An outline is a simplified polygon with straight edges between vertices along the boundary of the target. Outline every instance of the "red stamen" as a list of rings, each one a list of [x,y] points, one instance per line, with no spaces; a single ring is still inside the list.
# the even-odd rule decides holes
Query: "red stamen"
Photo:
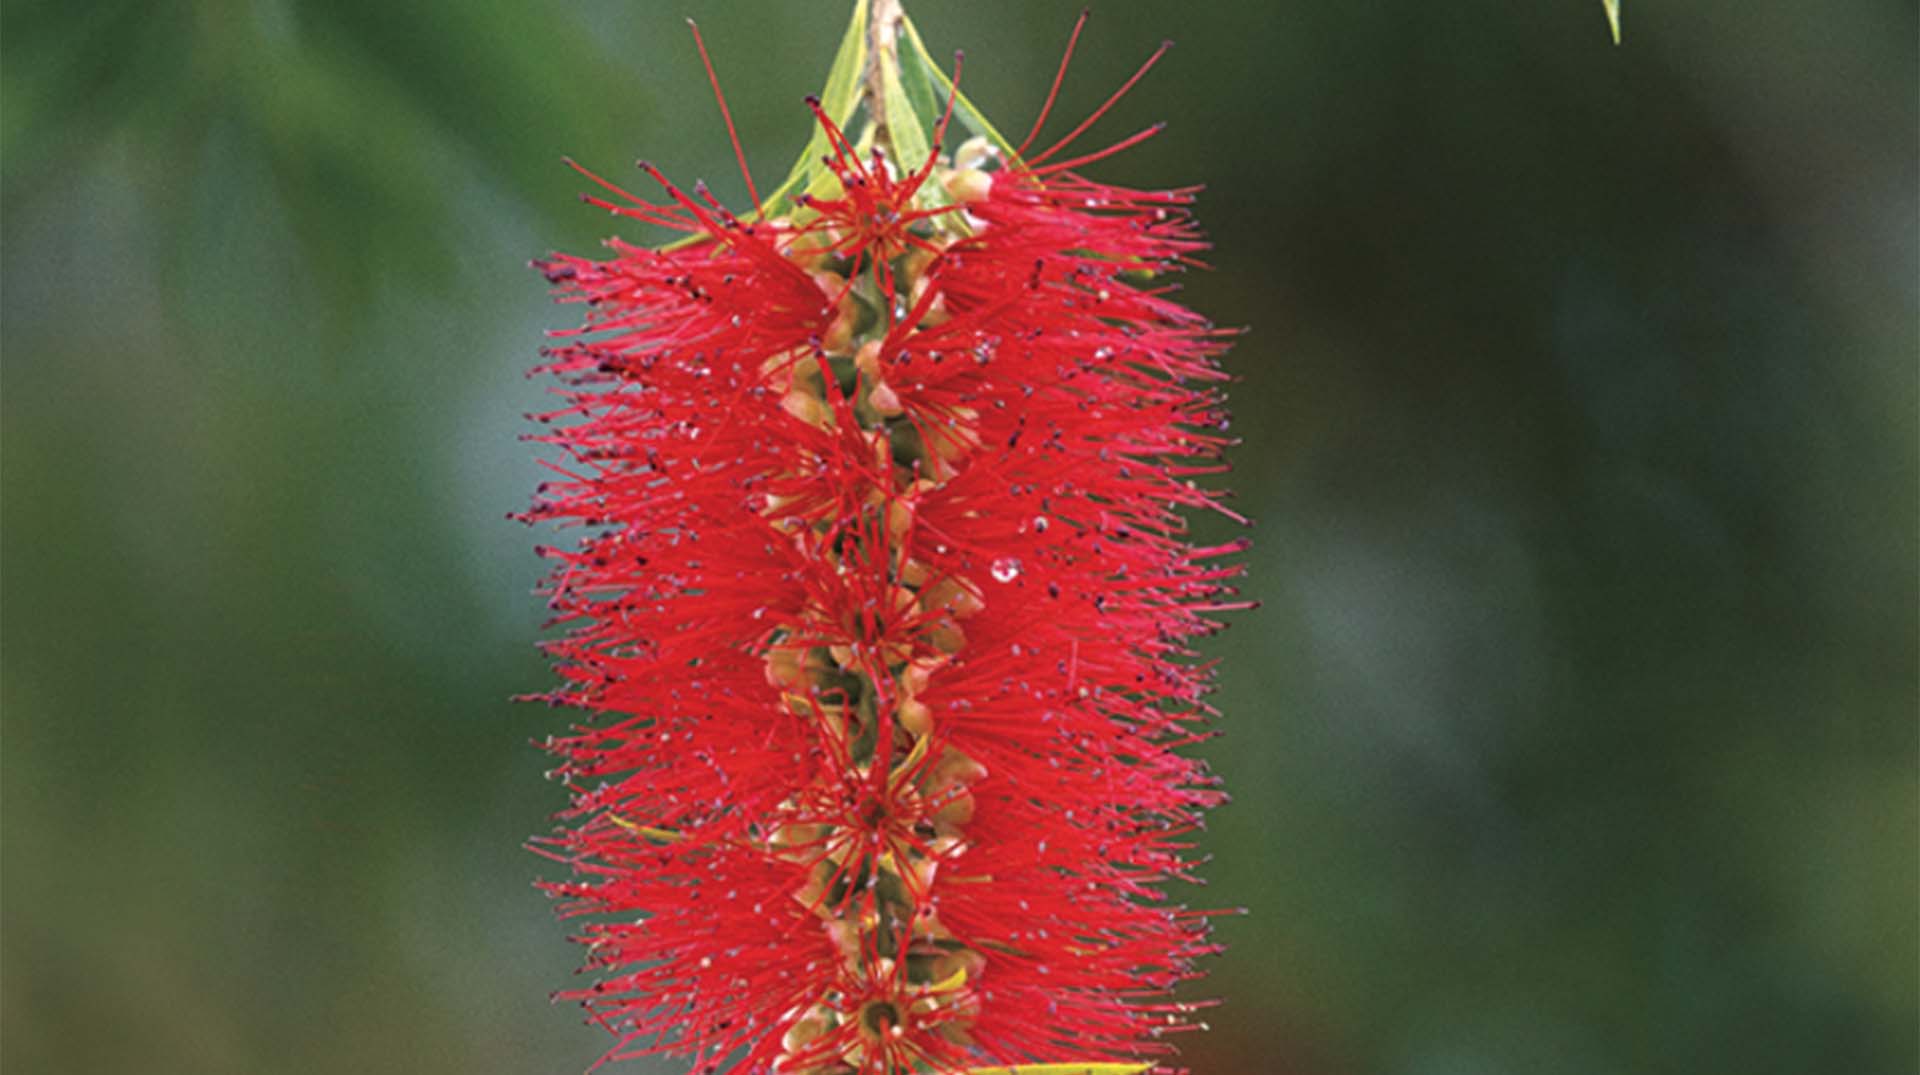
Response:
[[[1026,137],[1014,151],[1015,158],[1023,154],[1041,130],[1055,103],[1077,41],[1090,15],[1090,9],[1083,8],[1075,23],[1048,94],[1039,113]]]
[[[1172,47],[1172,41],[1163,41],[1159,48],[1097,109],[1064,137],[1039,155],[1027,162],[1029,167],[1039,164],[1069,144],[1094,124],[1135,85]]]
[[[749,170],[741,143],[702,36],[696,23],[692,18],[687,18],[687,23],[691,30],[721,113],[742,175],[755,206],[757,216],[764,216],[764,208]]]
[[[1165,123],[1155,124],[1103,149],[1078,157],[1049,164],[1041,168],[1030,169],[1035,175],[1046,175],[1068,170],[1109,157],[1140,143],[1160,133],[1164,129]]]

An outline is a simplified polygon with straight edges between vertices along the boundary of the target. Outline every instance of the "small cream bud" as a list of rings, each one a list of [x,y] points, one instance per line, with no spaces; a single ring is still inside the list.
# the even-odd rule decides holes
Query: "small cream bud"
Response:
[[[967,204],[983,201],[990,195],[994,179],[990,174],[975,168],[968,168],[954,171],[947,176],[944,182],[945,188],[957,203]]]
[[[896,713],[901,727],[917,739],[931,732],[933,721],[931,709],[926,704],[914,699],[909,699],[899,703]]]

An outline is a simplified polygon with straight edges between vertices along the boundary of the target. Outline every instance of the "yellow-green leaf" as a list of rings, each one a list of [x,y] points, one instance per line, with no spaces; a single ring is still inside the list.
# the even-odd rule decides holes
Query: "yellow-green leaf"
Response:
[[[902,27],[906,41],[939,94],[953,94],[955,118],[972,134],[986,138],[1010,158],[1014,147],[964,95],[954,91],[950,78],[931,54],[910,18],[903,18]],[[1013,1069],[984,1069],[992,1071],[1001,1071]]]
[[[888,134],[896,159],[893,163],[901,172],[908,172],[921,167],[930,151],[924,117],[918,115],[902,83],[900,66],[896,57],[881,57],[880,69]]]
[[[870,0],[857,0],[852,17],[836,54],[820,99],[822,110],[843,130],[850,122],[859,103],[863,75],[867,59],[867,27]],[[821,160],[831,154],[831,144],[825,131],[816,124],[808,142],[783,182],[763,203],[768,213],[777,213],[795,192],[811,186],[809,177],[826,171]]]
[[[1616,45],[1620,44],[1621,37],[1620,14],[1620,0],[1602,0],[1610,26],[1613,41]]]
[[[934,77],[927,69],[920,55],[908,42],[906,47],[898,50],[901,83],[915,113],[922,121],[928,136],[928,144],[937,150],[942,147],[932,145],[932,135],[944,109],[945,95],[936,93]]]

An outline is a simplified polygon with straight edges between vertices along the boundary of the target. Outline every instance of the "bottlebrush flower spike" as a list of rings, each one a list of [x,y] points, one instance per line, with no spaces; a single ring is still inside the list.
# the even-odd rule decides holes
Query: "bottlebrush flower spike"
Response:
[[[606,260],[557,255],[536,264],[586,319],[546,351],[562,404],[538,419],[557,458],[526,517],[576,530],[569,548],[546,548],[558,687],[541,697],[585,715],[550,747],[572,795],[558,830],[535,845],[574,873],[545,886],[583,926],[593,984],[567,993],[619,1039],[609,1059],[661,1052],[690,1058],[696,1071],[830,1075],[1021,1070],[1132,1072],[1168,1062],[1167,1033],[1196,1025],[1172,992],[1210,951],[1205,914],[1168,902],[1163,882],[1192,879],[1189,835],[1222,794],[1200,763],[1178,752],[1204,737],[1210,670],[1188,647],[1233,600],[1231,546],[1193,547],[1181,512],[1226,509],[1196,481],[1225,468],[1220,354],[1228,336],[1178,304],[1163,279],[1204,247],[1187,213],[1193,190],[1134,191],[1087,180],[1074,170],[1136,140],[1059,160],[1103,109],[1044,152],[1007,144],[964,100],[893,4],[860,2],[817,118],[813,158],[750,215],[735,216],[700,186],[686,192],[642,164],[663,193],[650,201],[599,180],[595,205],[685,236],[657,250],[613,240]],[[943,148],[954,117],[977,133],[948,157]]]

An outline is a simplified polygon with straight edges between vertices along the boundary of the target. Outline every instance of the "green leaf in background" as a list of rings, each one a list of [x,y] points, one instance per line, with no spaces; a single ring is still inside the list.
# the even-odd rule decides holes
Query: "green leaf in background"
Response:
[[[1614,44],[1618,45],[1621,39],[1620,16],[1620,0],[1602,0],[1608,20]]]
[[[584,21],[522,6],[394,5],[365,0],[242,5],[243,18],[217,4],[145,5],[118,0],[86,7],[22,0],[4,11],[4,63],[0,63],[0,204],[9,212],[57,196],[76,176],[105,168],[102,146],[118,157],[171,264],[161,280],[166,307],[193,330],[230,340],[237,325],[266,339],[294,324],[340,343],[360,330],[379,293],[401,281],[449,281],[466,237],[457,233],[449,187],[476,181],[520,199],[559,225],[575,214],[554,198],[553,160],[568,149],[618,144],[653,113],[643,79],[616,49],[599,47]],[[283,303],[250,302],[232,279],[261,279],[255,256],[275,257],[295,281]],[[580,108],[579,85],[606,89],[601,106]]]

